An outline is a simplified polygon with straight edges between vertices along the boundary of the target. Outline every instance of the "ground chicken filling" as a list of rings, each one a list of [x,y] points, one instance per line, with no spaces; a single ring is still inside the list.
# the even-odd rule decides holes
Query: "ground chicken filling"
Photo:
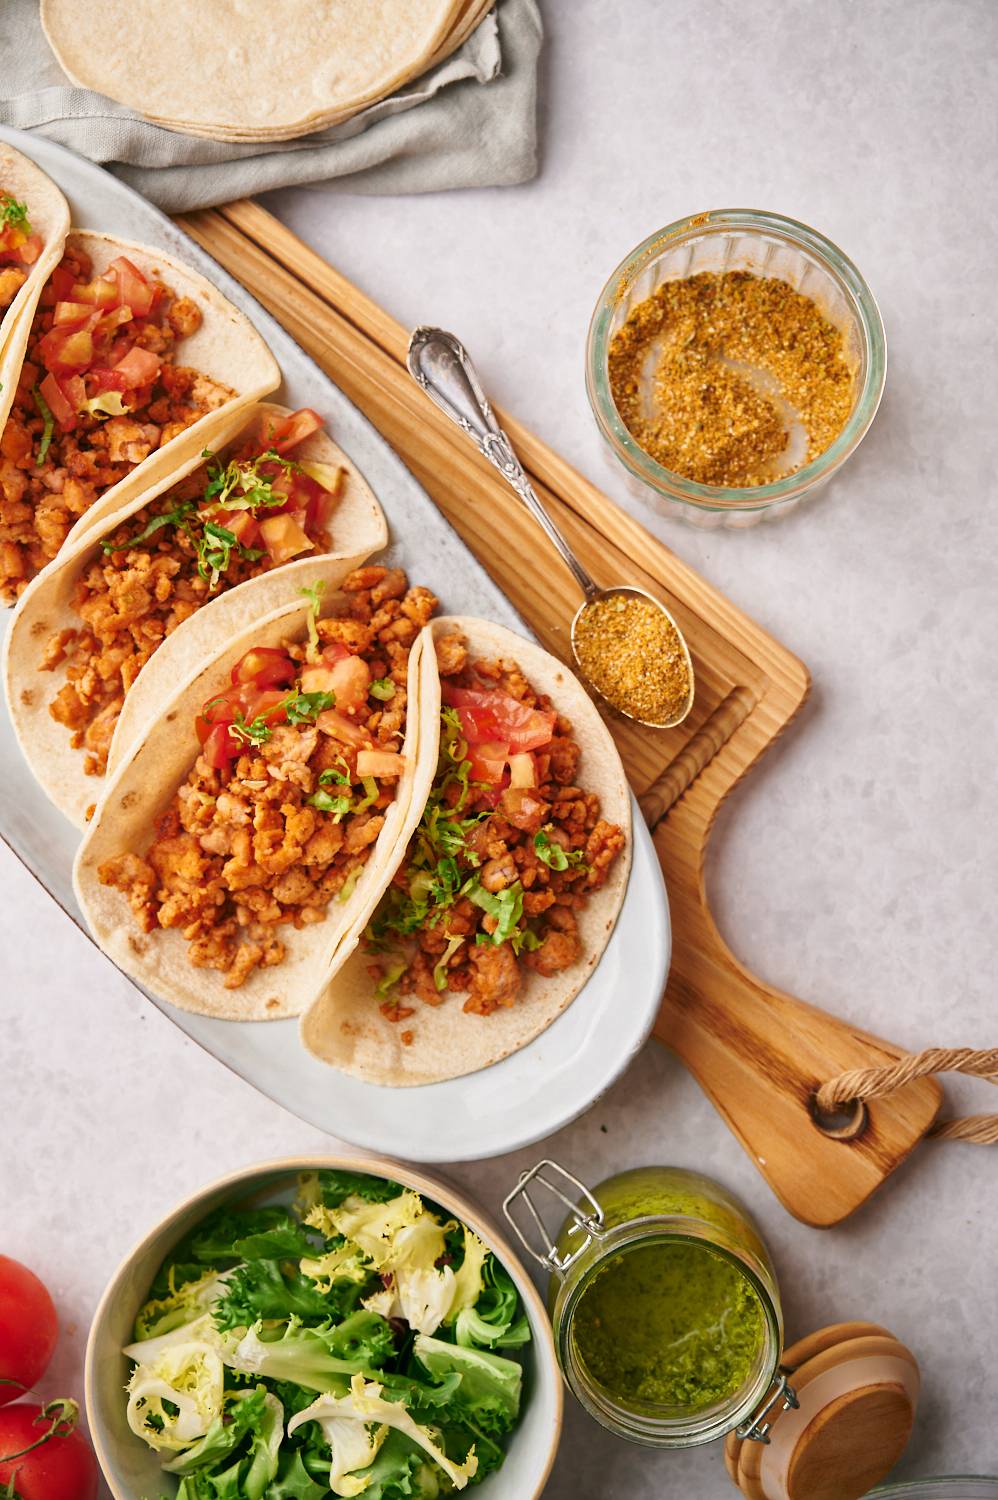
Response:
[[[258,968],[282,963],[289,931],[323,921],[330,903],[348,898],[380,832],[402,773],[409,650],[438,603],[427,589],[409,586],[402,570],[373,566],[358,569],[343,583],[344,613],[313,622],[313,642],[252,650],[233,669],[233,684],[207,703],[197,724],[203,752],[156,826],[154,839],[143,855],[123,853],[99,866],[99,880],[124,892],[143,931],[176,927],[188,942],[191,965],[221,971],[226,989],[237,989]],[[277,658],[291,662],[291,681]]]
[[[451,993],[464,995],[464,1011],[485,1016],[518,1002],[529,970],[548,978],[576,964],[584,956],[577,920],[591,893],[604,885],[626,841],[622,828],[601,818],[599,798],[577,783],[581,752],[569,720],[557,713],[546,696],[536,693],[512,659],[469,661],[463,640],[451,636],[436,643],[444,703],[438,771],[424,816],[403,863],[367,930],[366,944],[374,959],[369,968],[383,1015],[391,1022],[404,1022],[416,1013],[415,1000],[436,1007]]]
[[[68,329],[89,341],[89,354],[69,351],[68,358],[105,360],[74,375],[67,363],[66,325],[55,323],[60,310],[73,307],[72,293],[82,286],[114,285],[102,277],[90,281],[92,264],[81,248],[71,246],[43,292],[34,319],[11,413],[0,437],[0,597],[10,604],[37,572],[56,555],[72,526],[105,491],[206,413],[223,405],[235,393],[199,372],[173,363],[176,343],[196,332],[203,318],[193,299],[174,296],[164,284],[139,278],[129,293],[140,308],[153,293],[149,312],[134,314],[126,305],[107,309],[92,328]],[[91,322],[102,310],[87,305]]]
[[[66,662],[65,681],[48,707],[53,718],[70,730],[72,747],[85,751],[84,771],[91,776],[105,774],[111,741],[127,692],[152,654],[177,627],[216,596],[284,562],[301,551],[329,552],[332,542],[327,525],[338,495],[342,471],[331,469],[325,489],[291,460],[262,456],[256,442],[229,455],[226,464],[214,463],[202,468],[110,532],[77,578],[70,604],[82,623],[77,627],[64,627],[50,635],[38,667],[50,672]],[[276,506],[285,492],[274,485],[290,486],[290,502],[301,500],[302,514]],[[228,478],[231,512],[218,505],[217,485]],[[298,542],[277,546],[282,525],[298,533]],[[176,517],[176,524],[156,525],[163,517]],[[265,535],[260,537],[256,516],[262,515]],[[244,508],[249,500],[259,497],[256,508]],[[272,551],[263,543],[274,536]]]

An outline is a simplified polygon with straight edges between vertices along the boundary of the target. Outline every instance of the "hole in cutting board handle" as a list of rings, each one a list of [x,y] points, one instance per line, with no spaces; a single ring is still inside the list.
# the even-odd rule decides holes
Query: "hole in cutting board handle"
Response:
[[[809,1108],[813,1123],[820,1132],[832,1139],[843,1141],[851,1141],[859,1138],[865,1131],[869,1122],[868,1112],[865,1102],[859,1099],[847,1102],[832,1110],[823,1110],[819,1107],[816,1094],[811,1094],[809,1101]]]

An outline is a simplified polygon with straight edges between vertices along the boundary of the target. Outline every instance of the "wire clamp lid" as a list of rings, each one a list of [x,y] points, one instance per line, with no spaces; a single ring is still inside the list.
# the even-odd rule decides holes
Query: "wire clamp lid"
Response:
[[[556,1162],[546,1158],[520,1176],[517,1186],[504,1199],[502,1206],[504,1216],[524,1248],[536,1262],[555,1272],[562,1273],[585,1252],[593,1241],[601,1238],[605,1232],[603,1209],[583,1182]],[[552,1194],[563,1206],[574,1222],[568,1232],[570,1236],[581,1232],[584,1237],[581,1243],[568,1254],[561,1254],[546,1229],[541,1216],[528,1190],[534,1184]],[[512,1212],[513,1207],[521,1199],[540,1237],[540,1247],[530,1239]],[[574,1196],[568,1196],[560,1183],[568,1184],[574,1191]],[[585,1212],[579,1204],[579,1198],[589,1211]]]
[[[752,1417],[743,1422],[736,1430],[736,1436],[741,1439],[767,1445],[771,1442],[769,1434],[773,1424],[771,1420],[765,1420],[777,1405],[781,1403],[780,1412],[799,1408],[799,1399],[789,1383],[789,1374],[785,1371],[780,1371],[774,1379],[770,1394],[761,1409]]]

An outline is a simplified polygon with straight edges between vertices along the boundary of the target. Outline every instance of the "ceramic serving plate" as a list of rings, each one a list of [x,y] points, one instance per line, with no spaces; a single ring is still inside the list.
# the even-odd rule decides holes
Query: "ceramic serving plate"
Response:
[[[85,1399],[93,1444],[114,1500],[133,1500],[140,1495],[173,1494],[177,1480],[163,1474],[155,1454],[128,1429],[124,1391],[131,1366],[121,1350],[131,1339],[134,1320],[158,1268],[172,1247],[195,1225],[220,1205],[291,1202],[298,1172],[342,1168],[391,1178],[430,1198],[470,1226],[497,1256],[517,1285],[530,1323],[533,1338],[524,1358],[524,1398],[520,1422],[512,1435],[503,1467],[485,1479],[473,1492],[483,1500],[534,1500],[541,1495],[557,1451],[562,1422],[562,1385],[550,1326],[541,1298],[514,1252],[484,1213],[444,1182],[416,1172],[396,1162],[362,1158],[312,1157],[256,1164],[213,1183],[180,1204],[126,1255],[103,1295],[91,1325],[85,1359]]]
[[[297,1022],[239,1023],[192,1015],[152,1001],[194,1040],[269,1097],[317,1127],[374,1151],[403,1151],[409,1160],[472,1159],[505,1152],[544,1138],[585,1110],[621,1073],[650,1033],[666,980],[671,946],[668,906],[659,865],[636,803],[633,860],[627,895],[613,936],[593,977],[563,1015],[527,1048],[478,1073],[416,1089],[392,1090],[339,1074],[305,1054],[298,1040]],[[253,321],[272,349],[286,378],[274,401],[318,409],[331,433],[362,471],[385,510],[393,540],[388,557],[438,594],[444,613],[481,615],[529,634],[522,620],[382,437],[282,328],[243,289],[160,212],[103,169],[42,138],[0,127],[0,137],[34,159],[66,193],[76,227],[100,229],[165,249],[202,272]],[[0,717],[0,836],[75,922],[82,925],[70,884],[77,834],[41,793],[20,754],[10,722]]]

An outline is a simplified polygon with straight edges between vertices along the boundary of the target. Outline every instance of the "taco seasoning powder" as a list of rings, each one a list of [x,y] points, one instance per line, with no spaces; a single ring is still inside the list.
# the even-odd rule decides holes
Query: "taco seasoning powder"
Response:
[[[609,344],[608,367],[610,390],[621,419],[639,446],[663,467],[690,480],[708,485],[752,487],[784,477],[821,455],[841,433],[853,409],[858,371],[840,329],[824,315],[817,303],[782,280],[741,271],[709,272],[665,282],[632,310]],[[796,442],[790,439],[790,426],[797,428]]]
[[[587,605],[578,618],[573,637],[578,663],[585,677],[619,711],[646,724],[666,726],[684,709],[690,695],[691,681],[687,655],[679,634],[664,613],[651,600],[633,595],[608,595]]]

